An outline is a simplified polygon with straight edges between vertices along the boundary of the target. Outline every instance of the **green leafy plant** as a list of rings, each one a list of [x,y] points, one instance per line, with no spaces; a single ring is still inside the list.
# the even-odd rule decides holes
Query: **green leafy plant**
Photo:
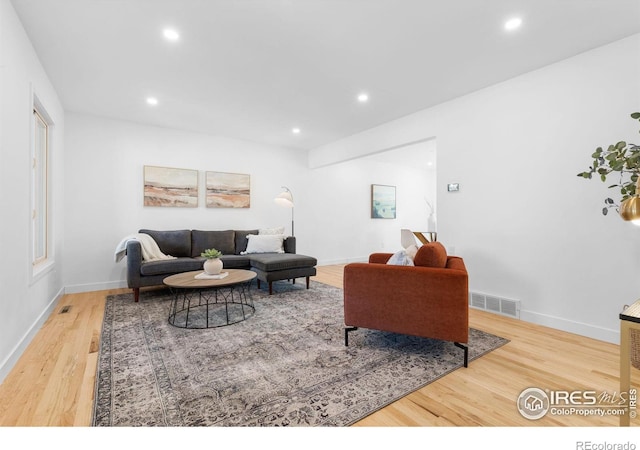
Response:
[[[577,176],[587,179],[591,179],[595,176],[599,178],[603,182],[607,181],[607,176],[615,172],[619,174],[619,179],[617,183],[607,187],[611,189],[618,189],[621,196],[620,203],[635,195],[638,179],[640,175],[640,146],[622,141],[609,145],[606,150],[599,146],[592,155],[593,161],[588,171],[581,172]],[[604,200],[605,205],[602,210],[603,215],[607,215],[609,209],[613,207],[618,211],[619,205],[611,197]],[[640,112],[636,112],[629,115],[632,119],[640,121]]]
[[[203,252],[201,254],[202,257],[209,259],[213,259],[218,258],[222,256],[222,252],[214,248],[210,248],[212,249],[207,249]]]

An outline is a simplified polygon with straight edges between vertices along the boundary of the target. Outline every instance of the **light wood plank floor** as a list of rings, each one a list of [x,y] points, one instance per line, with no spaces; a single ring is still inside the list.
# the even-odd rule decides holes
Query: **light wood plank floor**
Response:
[[[522,390],[529,387],[556,390],[591,390],[610,393],[619,392],[619,346],[476,310],[470,310],[470,326],[510,339],[510,343],[470,363],[467,369],[462,368],[382,409],[359,422],[355,426],[566,426],[586,427],[618,425],[618,417],[588,417],[576,415],[558,416],[548,415],[537,421],[526,420],[517,412],[516,399]],[[121,289],[65,295],[0,387],[0,426],[90,426],[99,338],[106,295],[128,291]],[[320,267],[314,280],[342,288],[342,265]],[[640,377],[639,372],[633,368],[632,378],[636,388]],[[69,312],[60,315],[60,309],[69,305]]]

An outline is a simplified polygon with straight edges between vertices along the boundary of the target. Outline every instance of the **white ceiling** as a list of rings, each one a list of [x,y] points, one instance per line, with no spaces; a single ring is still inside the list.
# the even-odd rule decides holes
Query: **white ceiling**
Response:
[[[66,110],[301,149],[313,149],[344,137],[611,42],[640,32],[640,0],[168,0],[11,0]],[[523,26],[515,32],[505,32],[503,22],[515,15],[522,17]],[[182,37],[173,44],[163,39],[161,30],[168,26],[175,27]],[[361,105],[355,98],[362,91],[369,92],[370,102]],[[159,105],[150,108],[144,100],[149,96],[158,97]],[[293,126],[302,129],[298,136],[291,133]]]

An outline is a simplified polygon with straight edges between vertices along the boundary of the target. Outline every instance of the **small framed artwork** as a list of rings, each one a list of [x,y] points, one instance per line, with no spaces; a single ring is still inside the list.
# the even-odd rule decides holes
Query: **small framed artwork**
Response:
[[[144,166],[143,178],[144,188],[144,206],[179,207],[198,207],[198,170],[150,166]]]
[[[250,175],[244,174],[208,171],[206,174],[206,206],[209,208],[250,208]]]
[[[379,185],[373,184],[371,186],[371,218],[392,219],[396,218],[396,186]]]

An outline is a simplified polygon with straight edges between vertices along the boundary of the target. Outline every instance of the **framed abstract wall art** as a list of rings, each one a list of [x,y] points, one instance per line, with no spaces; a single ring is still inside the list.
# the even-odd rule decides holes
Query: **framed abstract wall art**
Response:
[[[153,166],[144,166],[143,181],[144,179],[144,206],[179,207],[198,207],[198,170],[173,168]]]
[[[371,186],[371,218],[392,219],[396,218],[396,186],[379,185],[373,184]]]
[[[210,208],[250,208],[250,175],[244,174],[208,171],[206,174],[206,206]]]

